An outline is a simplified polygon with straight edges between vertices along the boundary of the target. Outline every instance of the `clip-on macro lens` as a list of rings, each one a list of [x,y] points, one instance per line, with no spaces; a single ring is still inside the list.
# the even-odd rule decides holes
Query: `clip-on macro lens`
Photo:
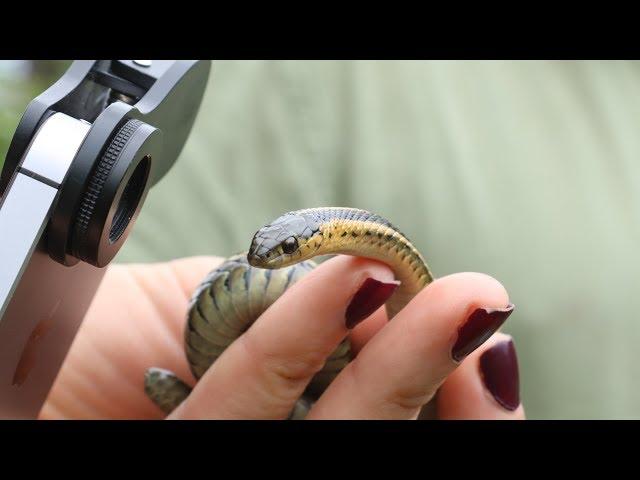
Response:
[[[29,104],[14,134],[0,178],[0,418],[33,418],[37,416],[107,266],[124,243],[144,202],[148,190],[164,176],[179,156],[194,123],[205,89],[210,69],[210,61],[140,60],[75,61],[58,81]]]

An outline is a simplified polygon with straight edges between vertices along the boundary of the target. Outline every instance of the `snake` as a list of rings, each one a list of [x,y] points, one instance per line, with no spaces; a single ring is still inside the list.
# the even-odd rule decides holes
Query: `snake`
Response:
[[[373,259],[385,263],[392,269],[399,286],[385,304],[389,321],[434,279],[423,256],[401,231],[383,217],[362,209],[341,207],[319,207],[288,212],[261,228],[255,233],[248,251],[231,256],[208,274],[196,288],[188,304],[184,334],[184,349],[189,366],[194,378],[198,381],[230,344],[239,337],[291,286],[318,266],[312,259],[319,256],[343,254]],[[354,357],[348,335],[328,357],[322,369],[315,374],[289,414],[291,420],[303,419],[331,382]],[[144,392],[164,413],[169,414],[188,397],[193,388],[171,371],[152,366],[144,374]]]

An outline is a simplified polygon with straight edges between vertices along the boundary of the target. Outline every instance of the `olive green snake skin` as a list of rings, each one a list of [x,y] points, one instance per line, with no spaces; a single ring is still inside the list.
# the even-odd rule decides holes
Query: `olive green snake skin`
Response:
[[[325,207],[301,210],[287,213],[256,232],[248,252],[231,257],[206,276],[194,293],[190,301],[184,333],[184,342],[187,359],[194,377],[199,379],[228,346],[252,325],[255,320],[293,284],[313,269],[316,265],[310,258],[331,254],[346,254],[378,260],[390,266],[400,284],[386,305],[389,320],[394,317],[418,292],[434,279],[420,253],[402,233],[384,218],[366,211],[352,208]],[[323,368],[313,378],[290,414],[290,419],[300,419],[305,417],[312,405],[351,359],[350,343],[347,336],[328,358]],[[187,398],[192,388],[170,371],[151,367],[145,374],[145,391],[152,401],[168,414]]]

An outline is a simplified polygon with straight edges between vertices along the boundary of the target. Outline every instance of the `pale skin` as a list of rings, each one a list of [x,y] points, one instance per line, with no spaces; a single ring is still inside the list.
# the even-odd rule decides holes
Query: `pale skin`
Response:
[[[383,307],[350,331],[345,327],[344,314],[351,298],[368,276],[388,283],[394,275],[386,265],[361,258],[339,256],[324,263],[291,288],[257,320],[247,332],[233,343],[198,382],[190,396],[168,417],[174,419],[284,419],[325,357],[349,334],[357,356],[339,375],[310,411],[309,419],[414,419],[438,389],[438,416],[447,419],[525,419],[522,404],[514,412],[501,407],[483,386],[478,364],[481,353],[508,336],[498,332],[458,364],[450,355],[459,327],[476,307],[504,308],[509,302],[507,291],[497,280],[480,273],[460,273],[439,278],[422,291],[389,323]],[[162,412],[146,397],[143,387],[144,371],[153,366],[169,369],[191,385],[196,383],[187,365],[182,342],[188,298],[205,275],[223,260],[215,257],[191,257],[166,263],[142,265],[111,265],[39,417],[44,419],[71,418],[165,418]]]

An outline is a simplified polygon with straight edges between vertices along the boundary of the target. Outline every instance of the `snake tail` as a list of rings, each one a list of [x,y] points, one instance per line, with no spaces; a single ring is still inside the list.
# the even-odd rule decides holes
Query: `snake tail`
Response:
[[[168,370],[157,368],[149,368],[145,374],[144,382],[146,395],[165,413],[169,414],[181,403],[185,400],[191,391],[191,387],[178,378],[174,373]]]

